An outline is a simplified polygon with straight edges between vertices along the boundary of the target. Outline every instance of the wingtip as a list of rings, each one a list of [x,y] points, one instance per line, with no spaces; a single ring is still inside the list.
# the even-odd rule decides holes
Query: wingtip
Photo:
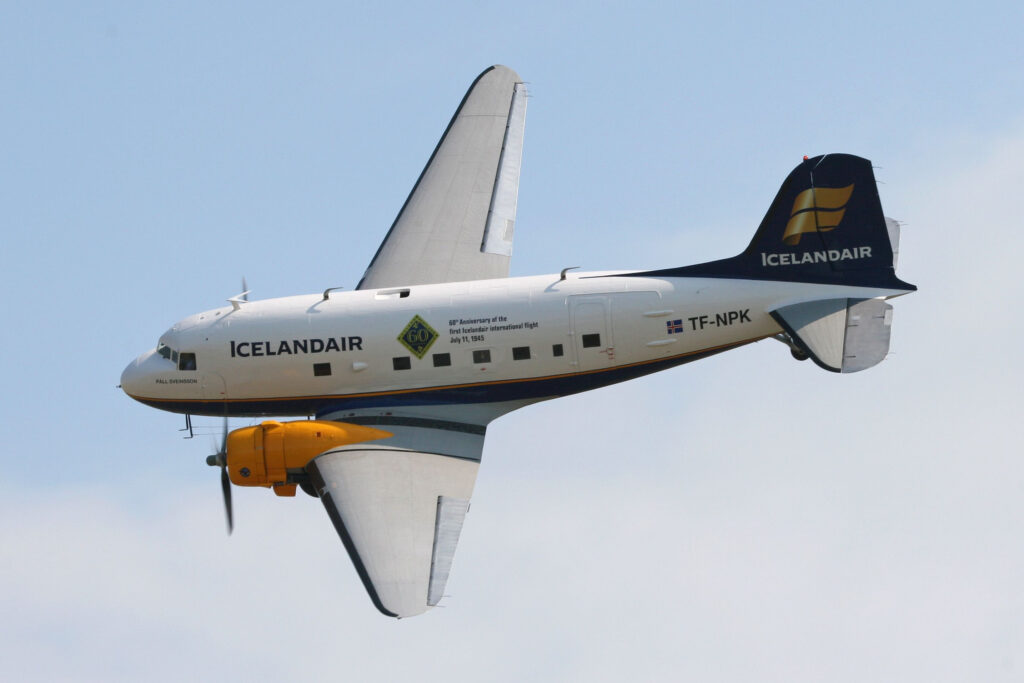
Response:
[[[494,64],[485,69],[478,77],[476,80],[479,80],[491,72],[496,72],[496,75],[506,75],[512,78],[516,82],[522,82],[521,78],[515,70],[503,64]]]

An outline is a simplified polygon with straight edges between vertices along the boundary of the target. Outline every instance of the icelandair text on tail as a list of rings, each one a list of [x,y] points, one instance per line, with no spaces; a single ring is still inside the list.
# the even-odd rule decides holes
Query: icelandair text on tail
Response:
[[[797,265],[809,263],[818,263],[871,258],[871,246],[861,246],[850,249],[810,251],[801,253],[761,253],[762,261],[762,266],[774,266]]]

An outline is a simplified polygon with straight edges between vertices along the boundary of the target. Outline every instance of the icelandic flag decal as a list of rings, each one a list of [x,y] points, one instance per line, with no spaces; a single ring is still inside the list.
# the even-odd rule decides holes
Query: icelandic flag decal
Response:
[[[676,320],[666,321],[667,329],[667,334],[676,334],[683,333],[684,329],[682,319],[678,319]]]

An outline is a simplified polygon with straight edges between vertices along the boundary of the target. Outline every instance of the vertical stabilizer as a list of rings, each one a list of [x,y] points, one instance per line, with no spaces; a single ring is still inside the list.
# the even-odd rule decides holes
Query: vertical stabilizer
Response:
[[[870,160],[846,154],[828,154],[804,160],[786,178],[747,248],[735,257],[691,266],[639,273],[644,276],[712,277],[846,285],[912,292],[917,288],[896,278],[894,253],[898,244],[898,223],[884,217]]]

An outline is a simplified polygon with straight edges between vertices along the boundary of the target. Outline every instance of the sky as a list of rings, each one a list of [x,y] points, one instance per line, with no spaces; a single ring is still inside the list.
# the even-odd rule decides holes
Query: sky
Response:
[[[1020,681],[1024,676],[1024,472],[1019,444],[1022,371],[1019,262],[1024,236],[1017,206],[1024,183],[1024,10],[1019,3],[516,3],[223,3],[11,2],[0,3],[0,267],[5,323],[0,330],[6,444],[0,488],[0,654],[6,676],[18,681],[362,680]],[[470,82],[495,62],[517,69],[530,88],[512,274],[676,266],[733,255],[745,247],[783,179],[803,156],[845,151],[873,159],[885,213],[904,222],[898,273],[921,290],[896,301],[891,355],[870,371],[841,377],[793,360],[785,347],[769,340],[647,378],[523,409],[493,423],[443,607],[397,622],[373,609],[319,501],[235,490],[235,534],[226,538],[217,472],[203,464],[218,424],[197,418],[197,438],[184,441],[181,418],[136,404],[116,388],[122,368],[180,317],[222,305],[246,281],[257,299],[356,284]]]

